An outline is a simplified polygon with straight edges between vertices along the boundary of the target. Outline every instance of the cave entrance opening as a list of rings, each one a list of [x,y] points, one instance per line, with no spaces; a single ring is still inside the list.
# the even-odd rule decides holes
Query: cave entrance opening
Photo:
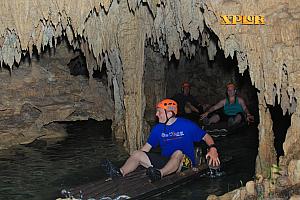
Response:
[[[182,92],[181,89],[182,82],[188,81],[191,85],[191,93],[198,101],[202,105],[213,105],[225,97],[226,91],[226,85],[232,81],[237,87],[237,94],[245,100],[252,114],[257,116],[257,122],[258,120],[258,107],[257,90],[252,85],[248,70],[247,70],[241,75],[238,70],[236,56],[232,59],[229,57],[225,59],[223,50],[218,50],[213,61],[209,61],[207,53],[207,48],[202,47],[198,47],[195,56],[190,59],[182,55],[179,60],[171,59],[166,70],[166,96],[171,97],[178,93]]]
[[[184,43],[190,48],[183,47],[180,51],[180,55],[179,59],[175,59],[174,53],[169,60],[167,54],[163,55],[159,52],[159,47],[151,45],[151,42],[146,42],[145,53],[145,66],[144,77],[146,101],[145,115],[146,121],[154,121],[155,117],[155,104],[165,97],[170,98],[177,94],[182,92],[182,83],[187,81],[191,84],[191,88],[190,92],[202,106],[204,104],[204,109],[208,108],[225,98],[226,86],[229,82],[233,82],[237,87],[237,94],[245,100],[247,106],[251,113],[255,118],[255,125],[259,124],[258,99],[257,94],[258,90],[252,84],[248,68],[240,74],[236,54],[226,57],[224,51],[217,46],[218,42],[218,37],[209,31],[210,37],[213,42],[202,42],[201,39],[192,41],[188,40],[189,36],[187,33]],[[207,47],[208,43],[215,44],[216,48],[213,57],[210,53],[211,49]]]
[[[111,140],[112,138],[112,130],[111,126],[112,124],[112,120],[108,120],[98,121],[94,119],[90,118],[86,120],[69,121],[65,121],[55,122],[61,125],[65,128],[66,131],[68,136],[76,136],[77,139],[78,137],[78,142],[79,142],[84,139],[89,137],[101,140]]]
[[[226,86],[229,82],[233,82],[237,87],[237,95],[243,98],[250,112],[254,117],[254,123],[251,124],[250,133],[252,130],[254,137],[253,141],[250,145],[254,148],[256,153],[253,157],[257,156],[258,138],[258,131],[257,127],[260,121],[259,116],[257,89],[252,84],[250,74],[248,69],[240,73],[238,66],[238,61],[236,55],[225,57],[224,51],[216,46],[216,52],[213,57],[209,56],[209,48],[203,47],[199,41],[194,41],[190,42],[195,46],[195,52],[192,56],[181,50],[179,59],[176,59],[174,55],[170,59],[165,55],[161,55],[155,46],[149,45],[145,47],[145,71],[144,75],[146,102],[145,115],[145,119],[154,125],[155,121],[155,104],[164,98],[171,98],[175,95],[182,92],[182,83],[188,81],[191,85],[191,93],[201,105],[204,105],[204,109],[210,109],[208,108],[226,97]],[[215,39],[214,43],[217,44],[217,36],[213,36]]]

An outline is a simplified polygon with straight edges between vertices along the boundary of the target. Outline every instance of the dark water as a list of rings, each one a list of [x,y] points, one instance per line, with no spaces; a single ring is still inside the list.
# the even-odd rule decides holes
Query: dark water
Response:
[[[99,165],[100,160],[105,157],[109,158],[119,166],[128,156],[123,147],[113,142],[110,137],[110,122],[96,123],[93,120],[86,123],[79,123],[75,125],[69,125],[68,129],[70,136],[66,139],[62,141],[54,143],[37,142],[33,145],[21,146],[0,152],[0,199],[21,200],[19,199],[42,200],[54,199],[58,196],[61,189],[67,189],[71,187],[96,180],[105,176]],[[255,160],[257,152],[257,132],[256,128],[246,130],[242,131],[238,134],[216,139],[221,154],[231,155],[234,158],[222,168],[226,174],[225,176],[213,179],[206,177],[199,178],[192,182],[184,186],[177,188],[173,191],[152,199],[164,199],[168,200],[177,199],[205,199],[208,195],[213,193],[219,195],[243,185],[254,176],[254,172]]]

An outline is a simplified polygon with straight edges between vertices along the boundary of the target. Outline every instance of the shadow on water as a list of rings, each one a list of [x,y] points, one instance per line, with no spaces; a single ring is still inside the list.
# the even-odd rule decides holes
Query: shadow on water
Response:
[[[52,200],[59,196],[60,189],[68,189],[85,183],[92,182],[104,177],[104,173],[99,164],[101,159],[105,158],[109,158],[118,165],[122,164],[128,156],[123,147],[114,143],[111,138],[111,121],[98,122],[90,120],[85,122],[71,123],[67,124],[67,130],[69,135],[65,140],[54,143],[41,142],[34,145],[20,146],[0,152],[0,199],[4,199],[17,200],[21,199],[42,200]],[[219,195],[243,185],[253,177],[258,144],[257,137],[257,128],[252,127],[248,129],[242,130],[237,134],[215,139],[219,147],[219,152],[232,156],[233,158],[223,169],[227,175],[213,179],[206,177],[198,178],[194,181],[186,185],[177,188],[173,191],[152,199],[162,199],[166,200],[179,199],[205,199],[210,194],[215,194]]]

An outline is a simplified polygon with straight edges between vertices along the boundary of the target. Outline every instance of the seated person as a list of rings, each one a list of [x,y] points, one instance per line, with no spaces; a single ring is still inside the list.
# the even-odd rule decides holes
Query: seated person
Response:
[[[207,124],[216,123],[221,120],[224,121],[228,121],[228,126],[230,127],[234,125],[239,124],[244,118],[249,124],[249,122],[253,122],[254,118],[250,113],[246,106],[244,100],[236,95],[236,87],[233,83],[229,83],[226,87],[227,89],[226,94],[226,98],[222,100],[213,106],[206,112],[201,115],[200,119],[205,119],[208,115],[209,114],[223,107],[222,111],[218,113],[213,113],[213,115],[208,119],[207,120]]]
[[[184,117],[190,119],[194,121],[197,121],[199,117],[199,114],[203,113],[203,109],[201,105],[201,104],[198,103],[194,97],[190,94],[191,86],[188,82],[184,82],[182,85],[182,92],[175,95],[175,96],[171,98],[176,101],[178,104],[179,111],[178,116]]]
[[[147,168],[146,173],[152,181],[160,180],[162,177],[183,169],[188,168],[195,164],[194,148],[193,143],[203,139],[208,146],[208,151],[205,158],[210,158],[208,164],[212,166],[219,166],[220,162],[215,144],[211,136],[207,134],[193,122],[187,119],[176,117],[177,111],[177,104],[174,100],[168,99],[164,99],[156,105],[156,116],[158,117],[159,123],[153,127],[147,142],[141,149],[134,152],[132,154],[121,168],[117,168],[108,160],[101,164],[107,168],[107,173],[113,177],[116,176],[124,176],[133,171],[140,165]],[[148,152],[159,145],[161,149],[161,154]]]

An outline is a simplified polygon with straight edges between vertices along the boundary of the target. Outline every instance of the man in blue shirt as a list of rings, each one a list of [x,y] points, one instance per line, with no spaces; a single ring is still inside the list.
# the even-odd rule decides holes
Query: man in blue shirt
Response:
[[[193,143],[201,141],[203,139],[208,146],[208,151],[206,158],[210,157],[209,161],[209,165],[214,166],[219,166],[220,162],[215,144],[211,136],[207,134],[193,122],[187,119],[179,118],[176,117],[177,111],[177,104],[174,100],[168,99],[164,99],[156,105],[156,116],[158,117],[159,123],[153,127],[147,142],[141,149],[134,152],[132,154],[121,168],[119,169],[114,166],[108,160],[106,164],[108,167],[109,174],[113,176],[123,176],[135,170],[140,165],[144,166],[147,170],[147,174],[152,181],[158,180],[165,176],[180,170],[184,167],[190,167],[195,164],[194,146]],[[161,155],[153,153],[150,153],[151,148],[154,148],[160,145],[161,151]]]

